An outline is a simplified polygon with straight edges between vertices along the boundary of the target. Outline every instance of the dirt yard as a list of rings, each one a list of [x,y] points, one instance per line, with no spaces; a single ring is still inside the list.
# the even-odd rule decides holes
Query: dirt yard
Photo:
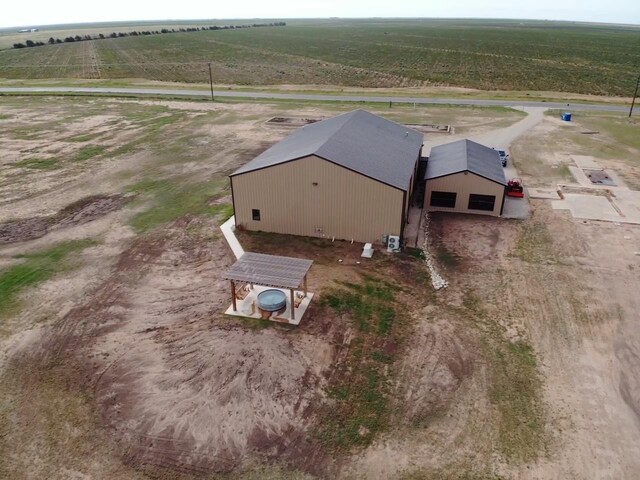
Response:
[[[451,286],[434,293],[423,261],[410,253],[394,256],[378,252],[366,263],[359,256],[362,245],[244,232],[239,237],[246,250],[285,254],[314,259],[308,288],[317,294],[299,328],[223,316],[230,297],[222,273],[234,260],[217,227],[231,214],[227,174],[291,131],[264,124],[274,116],[324,117],[348,108],[344,106],[292,105],[82,99],[1,98],[0,103],[0,346],[0,478],[167,479],[171,478],[274,479],[637,478],[640,473],[640,329],[637,324],[640,226],[579,220],[541,200],[531,200],[532,216],[526,221],[443,215],[431,219],[432,244],[438,267]],[[391,118],[409,123],[446,123],[479,136],[524,118],[505,109],[394,108]],[[547,185],[555,179],[535,163],[524,175]],[[636,164],[612,155],[621,175],[631,175]],[[548,118],[529,133],[555,134]],[[528,161],[516,143],[512,152],[519,169]],[[629,156],[637,155],[637,146],[629,141]]]

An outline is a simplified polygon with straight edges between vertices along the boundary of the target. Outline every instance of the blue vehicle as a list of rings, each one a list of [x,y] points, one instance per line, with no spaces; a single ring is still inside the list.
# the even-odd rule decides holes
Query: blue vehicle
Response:
[[[506,167],[507,165],[507,160],[509,156],[509,155],[505,150],[497,149],[494,148],[495,151],[496,149],[498,153],[503,167]]]

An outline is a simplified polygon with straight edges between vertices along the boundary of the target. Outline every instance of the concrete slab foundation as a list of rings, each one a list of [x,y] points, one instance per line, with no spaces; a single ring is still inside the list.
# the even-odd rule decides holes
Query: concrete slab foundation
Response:
[[[604,196],[575,194],[565,194],[565,199],[558,201],[552,201],[552,209],[569,209],[575,218],[610,221],[615,222],[623,219],[614,208],[608,199]]]
[[[544,199],[559,200],[560,198],[557,190],[552,188],[528,188],[527,191],[530,198],[535,199]]]
[[[501,216],[504,218],[515,219],[524,219],[528,218],[529,214],[529,202],[526,196],[524,198],[506,197],[505,196],[503,212]]]
[[[552,208],[557,209],[569,209],[574,218],[597,220],[623,223],[640,224],[640,192],[626,190],[619,190],[615,192],[615,197],[610,197],[599,195],[577,194],[565,194],[565,200],[552,201]]]
[[[593,184],[581,168],[573,166],[568,166],[568,168],[571,173],[578,184],[582,186],[589,187],[593,187]]]
[[[603,167],[596,161],[594,157],[590,156],[575,155],[571,155],[572,159],[578,168],[585,169],[590,169],[599,170]]]
[[[291,318],[291,308],[290,301],[287,300],[287,305],[285,311],[278,314],[274,312],[270,318],[263,318],[260,311],[256,308],[257,295],[264,290],[273,289],[272,287],[268,287],[255,285],[253,289],[249,289],[245,298],[241,300],[237,300],[237,310],[234,312],[232,304],[225,312],[226,315],[241,317],[267,320],[292,325],[299,325],[314,295],[313,293],[307,292],[307,296],[303,297],[304,293],[298,290],[294,291],[294,295],[297,301],[300,301],[299,305],[294,308],[294,319]],[[276,289],[282,291],[288,300],[290,294],[289,290],[285,289]]]
[[[640,224],[640,191],[629,190],[621,188],[613,190],[615,198],[611,199],[623,215],[624,219],[619,221],[626,223]]]

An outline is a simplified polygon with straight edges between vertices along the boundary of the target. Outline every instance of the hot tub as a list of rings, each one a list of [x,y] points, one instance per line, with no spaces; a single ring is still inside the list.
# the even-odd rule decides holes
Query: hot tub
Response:
[[[285,293],[280,290],[274,289],[270,289],[262,292],[258,294],[257,299],[257,305],[259,309],[268,312],[277,312],[286,308],[286,304],[287,302]]]

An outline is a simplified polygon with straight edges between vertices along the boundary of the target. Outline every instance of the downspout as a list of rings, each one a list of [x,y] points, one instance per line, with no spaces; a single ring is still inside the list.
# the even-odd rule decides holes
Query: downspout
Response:
[[[404,239],[405,218],[405,209],[407,197],[407,192],[403,190],[403,198],[401,210],[401,220],[400,241],[401,247],[404,243]]]

